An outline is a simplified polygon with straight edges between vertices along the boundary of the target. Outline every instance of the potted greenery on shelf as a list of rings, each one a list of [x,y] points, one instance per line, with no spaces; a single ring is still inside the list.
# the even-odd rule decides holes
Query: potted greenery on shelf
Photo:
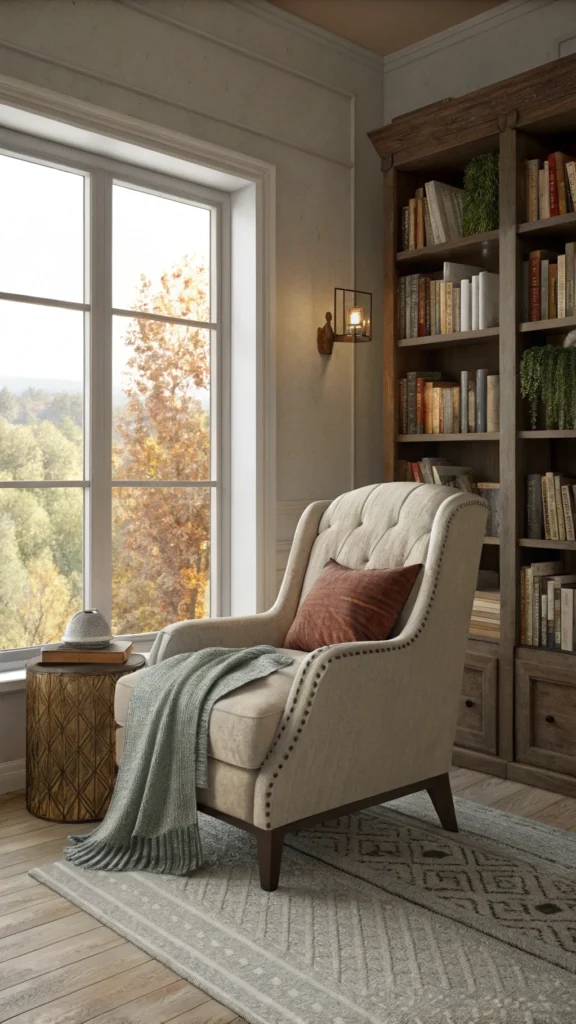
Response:
[[[539,407],[541,402],[544,409],[545,429],[576,429],[576,347],[563,347],[549,344],[542,346],[534,346],[524,351],[520,364],[520,381],[522,397],[528,400],[531,429],[537,429]]]
[[[468,236],[497,229],[499,222],[499,154],[485,153],[472,158],[465,168],[464,177],[463,220],[463,235]]]

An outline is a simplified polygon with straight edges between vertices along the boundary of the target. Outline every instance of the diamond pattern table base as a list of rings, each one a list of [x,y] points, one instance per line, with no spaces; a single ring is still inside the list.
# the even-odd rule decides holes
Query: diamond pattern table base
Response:
[[[27,664],[27,809],[34,815],[47,820],[70,823],[96,821],[104,817],[112,794],[115,778],[115,742],[114,693],[117,680],[123,675],[144,666],[146,660],[140,655],[131,655],[125,665],[41,665],[37,659]]]

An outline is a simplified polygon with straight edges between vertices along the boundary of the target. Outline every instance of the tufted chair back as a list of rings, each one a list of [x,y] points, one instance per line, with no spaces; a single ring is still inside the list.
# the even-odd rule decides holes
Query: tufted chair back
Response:
[[[415,483],[386,483],[367,486],[341,495],[326,508],[319,523],[318,532],[311,549],[300,598],[300,604],[329,560],[333,559],[350,568],[358,569],[395,568],[410,564],[426,562],[432,526],[439,507],[454,491],[444,487]],[[422,573],[396,626],[395,633],[401,631],[415,603]]]

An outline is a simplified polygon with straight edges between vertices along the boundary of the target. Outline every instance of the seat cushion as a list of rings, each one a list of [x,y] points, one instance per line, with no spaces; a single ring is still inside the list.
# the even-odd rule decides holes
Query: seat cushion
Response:
[[[270,747],[284,709],[291,686],[305,652],[291,650],[285,652],[294,659],[292,664],[264,678],[248,683],[216,703],[211,714],[209,732],[209,755],[215,759],[244,769],[256,769],[260,767]],[[122,676],[117,682],[115,694],[115,721],[122,727],[126,724],[129,703],[134,687],[144,670]]]

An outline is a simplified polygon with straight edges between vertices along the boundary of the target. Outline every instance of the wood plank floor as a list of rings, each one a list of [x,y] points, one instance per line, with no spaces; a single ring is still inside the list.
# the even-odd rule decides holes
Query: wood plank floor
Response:
[[[66,836],[73,831],[83,831],[87,828],[43,823],[26,812],[22,793],[0,797],[0,1022],[8,1021],[12,1024],[163,1024],[242,1024],[241,1018],[94,919],[28,876],[28,869],[59,857]],[[576,800],[470,770],[455,768],[451,774],[453,790],[457,795],[568,830],[576,831]]]

